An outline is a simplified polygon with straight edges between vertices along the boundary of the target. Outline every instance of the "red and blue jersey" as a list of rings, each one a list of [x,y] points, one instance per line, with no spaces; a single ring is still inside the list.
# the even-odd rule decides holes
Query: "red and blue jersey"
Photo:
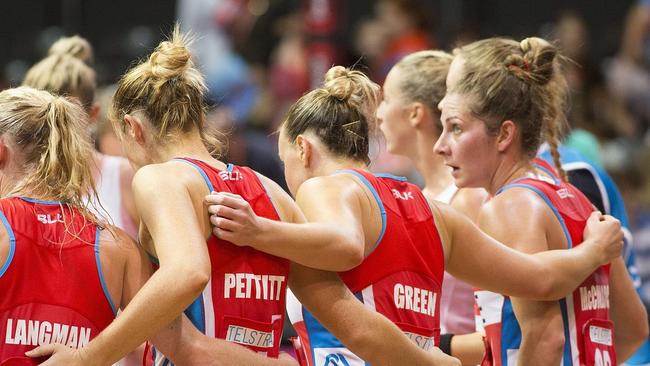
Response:
[[[206,335],[236,343],[271,357],[278,357],[284,319],[289,262],[288,260],[267,254],[248,246],[240,247],[211,235],[207,242],[211,265],[211,279],[200,297],[191,304],[185,313],[199,330]],[[197,169],[204,179],[209,191],[226,192],[237,194],[247,201],[258,216],[276,220],[280,219],[265,188],[256,173],[250,169],[229,164],[226,170],[219,170],[201,161],[187,158],[177,160],[191,165]],[[171,365],[170,361],[154,350],[155,365]]]
[[[562,167],[568,174],[570,182],[583,192],[603,213],[611,215],[619,220],[625,235],[623,257],[629,274],[637,290],[641,295],[642,276],[638,269],[650,267],[646,266],[637,266],[637,258],[635,254],[632,235],[629,229],[629,222],[622,195],[613,180],[602,167],[591,161],[573,148],[562,144],[559,148]],[[650,365],[650,338],[640,348],[631,358],[626,361],[625,365]],[[538,156],[552,164],[552,157],[547,146],[543,145]],[[573,178],[588,177],[580,179]]]
[[[0,365],[31,365],[37,363],[25,357],[24,353],[42,344],[61,343],[75,348],[85,346],[115,318],[116,310],[104,281],[100,258],[99,228],[77,210],[59,202],[49,202],[15,197],[0,200],[0,219],[8,236],[9,250],[7,258],[0,266]]]
[[[360,170],[345,170],[337,173],[351,174],[361,181],[372,193],[382,215],[382,230],[374,248],[361,264],[353,269],[339,274],[342,280],[364,305],[382,314],[397,325],[410,339],[423,349],[430,349],[438,344],[440,333],[439,307],[444,268],[444,255],[440,237],[434,222],[430,206],[417,186],[407,183],[404,178],[381,174],[375,175]],[[367,365],[364,361],[350,351],[290,295],[288,313],[300,337],[309,365]]]
[[[559,301],[564,326],[565,340],[563,355],[563,365],[587,366],[616,364],[613,325],[609,318],[609,266],[602,266],[589,276],[570,294]],[[481,365],[506,366],[516,365],[522,335],[509,297],[486,291],[477,291],[476,296],[486,334],[487,344],[486,357]],[[583,240],[583,232],[588,218],[593,210],[591,202],[575,187],[556,179],[555,182],[526,178],[505,186],[498,191],[497,195],[506,190],[516,187],[532,190],[547,203],[562,226],[569,248],[580,244]]]

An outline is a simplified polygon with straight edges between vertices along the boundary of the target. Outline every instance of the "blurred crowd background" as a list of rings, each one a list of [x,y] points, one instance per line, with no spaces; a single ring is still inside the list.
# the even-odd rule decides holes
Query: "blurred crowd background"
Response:
[[[626,0],[516,1],[494,0],[198,0],[24,0],[0,2],[0,88],[19,85],[29,67],[43,57],[52,43],[62,36],[78,34],[88,39],[96,49],[94,63],[101,89],[98,98],[106,112],[116,81],[129,65],[151,51],[178,20],[183,30],[194,34],[193,53],[209,84],[209,123],[228,134],[226,161],[250,166],[284,185],[282,169],[277,157],[275,131],[288,107],[312,86],[317,85],[331,64],[354,65],[380,84],[392,65],[406,54],[423,49],[436,48],[451,50],[456,46],[481,38],[499,35],[518,39],[534,35],[557,41],[566,56],[572,60],[566,71],[572,94],[569,118],[572,128],[567,142],[604,167],[613,176],[624,196],[635,237],[634,242],[640,274],[645,281],[644,294],[647,305],[650,300],[650,1]],[[375,137],[372,169],[404,175],[419,181],[409,161],[386,154],[380,135]],[[121,148],[106,118],[98,122],[95,131],[97,148],[108,154],[121,155]]]

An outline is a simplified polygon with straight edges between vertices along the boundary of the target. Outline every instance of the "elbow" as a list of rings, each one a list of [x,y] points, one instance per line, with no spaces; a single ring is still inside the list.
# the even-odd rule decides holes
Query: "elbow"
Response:
[[[196,270],[189,274],[189,287],[195,291],[197,295],[201,293],[205,288],[208,284],[210,280],[210,271],[202,271]]]
[[[203,291],[210,281],[210,271],[209,267],[206,269],[199,266],[191,266],[185,265],[177,271],[174,271],[176,278],[180,278],[183,283],[183,287],[186,291],[188,295],[191,294],[193,299],[197,297]]]
[[[551,354],[556,355],[560,355],[560,359],[563,353],[565,344],[565,338],[563,333],[551,336],[545,341],[546,345],[545,349]]]
[[[350,270],[358,266],[362,263],[365,258],[364,247],[357,242],[352,242],[348,239],[343,247],[340,251],[340,255],[336,256],[341,259],[340,260],[335,271],[339,272],[346,271]]]
[[[535,285],[536,287],[534,299],[542,301],[553,301],[558,300],[567,295],[565,294],[558,293],[556,288],[550,279],[550,277],[546,276],[546,280],[538,281]]]
[[[377,346],[373,342],[374,340],[371,333],[368,329],[356,328],[346,337],[347,341],[346,343],[349,349],[363,359],[370,361],[373,361],[373,354],[376,354]]]

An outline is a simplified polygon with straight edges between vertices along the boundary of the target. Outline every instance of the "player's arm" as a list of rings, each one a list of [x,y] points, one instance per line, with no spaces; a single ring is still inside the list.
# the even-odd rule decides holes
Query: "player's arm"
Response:
[[[560,225],[550,208],[538,197],[528,190],[518,189],[511,189],[496,197],[484,206],[479,215],[478,225],[487,234],[509,247],[521,252],[530,254],[548,251],[549,247],[547,240],[552,230],[562,231]],[[514,312],[522,333],[522,339],[518,356],[518,362],[525,365],[538,366],[561,363],[564,344],[563,318],[557,301],[537,301],[511,297]]]
[[[367,308],[354,296],[335,273],[321,271],[294,264],[292,268],[289,284],[293,292],[299,300],[318,320],[322,324],[348,348],[357,355],[373,365],[460,365],[457,359],[446,355],[436,348],[428,352],[421,349],[406,337],[398,327],[382,315]]]
[[[173,361],[175,365],[182,366],[188,365],[193,366],[220,366],[239,365],[262,366],[298,366],[297,362],[291,357],[282,353],[278,359],[269,358],[237,344],[223,340],[209,337],[198,331],[187,317],[183,314],[165,327],[157,334],[151,340],[157,350]]]
[[[445,246],[446,270],[458,278],[480,288],[509,295],[539,300],[556,300],[563,297],[570,292],[600,265],[606,263],[619,256],[622,244],[622,235],[619,222],[607,215],[601,216],[595,213],[589,219],[585,233],[585,239],[582,244],[570,250],[556,250],[530,255],[516,251],[500,243],[481,231],[471,221],[448,206],[440,203],[432,203],[438,226],[448,232],[449,244]],[[486,215],[497,215],[484,211]]]
[[[615,344],[617,361],[623,362],[633,355],[635,351],[639,348],[648,337],[648,320],[646,311],[636,291],[624,264],[622,257],[613,261],[610,268],[610,277],[609,282],[610,292],[609,296],[610,306],[610,317],[614,325]]]
[[[485,352],[484,335],[478,331],[474,333],[457,335],[452,336],[450,347],[450,352],[452,356],[458,358],[463,365],[479,365],[483,359]]]
[[[297,193],[296,202],[307,219],[307,223],[298,224],[276,221],[257,216],[246,201],[238,196],[227,194],[213,194],[206,197],[214,230],[216,236],[239,245],[250,245],[256,249],[309,267],[334,271],[344,271],[356,267],[363,260],[365,252],[365,238],[361,220],[363,200],[367,200],[367,196],[360,186],[345,174],[313,178],[303,183]],[[274,183],[268,185],[276,199],[280,201],[291,200],[286,193],[279,194],[280,188]]]

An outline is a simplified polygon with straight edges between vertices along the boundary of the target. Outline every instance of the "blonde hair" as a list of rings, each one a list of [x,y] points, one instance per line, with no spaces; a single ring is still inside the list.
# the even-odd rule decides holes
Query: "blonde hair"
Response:
[[[92,49],[88,41],[78,36],[60,39],[51,46],[48,56],[30,68],[25,77],[22,85],[45,90],[60,95],[72,96],[78,98],[87,110],[92,106],[97,85],[95,72],[88,64],[92,59]]]
[[[27,87],[20,87],[0,92],[0,134],[7,137],[17,148],[24,160],[23,164],[26,176],[13,190],[12,194],[28,194],[34,197],[57,201],[78,207],[88,218],[94,218],[88,211],[88,196],[97,197],[92,171],[93,157],[93,150],[86,128],[86,114],[80,105],[64,97],[57,97],[48,92]]]
[[[453,92],[472,95],[473,104],[470,111],[484,120],[488,131],[493,134],[497,134],[503,121],[510,119],[518,125],[521,132],[521,145],[526,155],[531,159],[535,156],[543,140],[548,142],[555,165],[565,181],[567,176],[561,166],[558,146],[567,126],[566,113],[568,90],[567,84],[561,70],[563,58],[555,46],[541,38],[531,37],[518,42],[502,38],[491,38],[472,43],[461,48],[458,55],[464,60],[463,74]]]
[[[453,56],[447,52],[435,50],[426,50],[412,53],[401,59],[394,67],[399,69],[401,73],[401,81],[399,88],[401,92],[408,102],[420,102],[424,104],[434,112],[439,113],[438,105],[443,98],[446,92],[446,79],[451,63],[453,60]]]
[[[84,38],[76,35],[74,36],[61,38],[51,45],[48,52],[48,55],[66,54],[74,57],[89,65],[92,65],[94,60],[94,53],[91,44]]]
[[[348,69],[341,66],[334,66],[326,73],[323,86],[312,91],[300,98],[290,109],[282,127],[291,142],[295,141],[298,135],[308,130],[314,132],[328,148],[334,154],[369,163],[369,126],[374,124],[374,115],[380,99],[380,87],[361,72]]]
[[[110,118],[116,126],[115,131],[123,132],[125,127],[122,122],[125,114],[138,110],[142,110],[158,133],[156,137],[160,141],[172,137],[179,132],[187,133],[193,129],[198,130],[207,148],[216,156],[220,153],[221,144],[215,136],[205,131],[206,109],[204,98],[207,89],[203,76],[194,66],[188,46],[190,42],[188,38],[181,34],[179,25],[177,23],[169,40],[161,42],[151,55],[144,61],[129,70],[119,81],[110,112]]]

